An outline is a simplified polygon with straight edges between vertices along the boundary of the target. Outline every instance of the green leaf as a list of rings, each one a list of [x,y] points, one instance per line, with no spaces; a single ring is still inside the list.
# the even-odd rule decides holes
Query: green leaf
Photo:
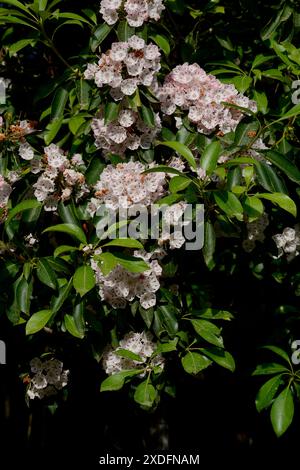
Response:
[[[268,380],[259,390],[255,402],[258,413],[259,412],[268,407],[271,403],[282,381],[282,375],[276,375],[276,376]]]
[[[286,387],[274,401],[271,410],[271,420],[273,428],[278,438],[279,437],[284,434],[293,421],[294,411],[294,405],[292,393],[289,387]]]
[[[210,319],[221,320],[225,320],[229,321],[233,319],[234,318],[232,314],[230,312],[223,310],[209,308],[205,308],[205,309],[194,311],[193,309],[193,315],[200,316],[201,318]]]
[[[64,18],[68,19],[77,20],[80,22],[78,23],[86,23],[90,25],[90,23],[87,19],[82,16],[72,12],[60,12],[59,14],[59,18]]]
[[[173,174],[180,176],[184,176],[184,173],[174,168],[170,167],[166,165],[159,165],[152,168],[150,168],[144,171],[143,174],[158,172],[161,172]]]
[[[69,90],[63,87],[61,87],[56,90],[51,106],[51,119],[54,120],[62,117],[64,113],[65,107],[69,97]]]
[[[234,144],[237,146],[242,146],[249,145],[253,140],[258,131],[259,125],[257,121],[253,122],[251,122],[246,124],[244,123],[239,123],[236,129],[234,139]]]
[[[46,130],[44,134],[44,139],[45,143],[47,146],[54,140],[62,125],[63,121],[63,117],[61,117],[53,120],[47,125]]]
[[[105,276],[106,276],[118,265],[118,261],[117,260],[112,253],[107,252],[100,255],[99,254],[100,266],[101,270],[104,275]]]
[[[28,38],[30,39],[23,39],[16,42],[9,46],[9,52],[10,56],[12,56],[29,45],[34,46],[36,42],[36,40],[32,38]]]
[[[50,319],[52,315],[52,310],[42,310],[32,315],[28,321],[26,325],[26,335],[33,334],[39,331],[44,328]]]
[[[266,375],[279,374],[285,372],[289,372],[289,369],[282,365],[277,363],[265,363],[258,365],[252,375],[256,376],[261,375]]]
[[[60,309],[66,300],[68,298],[72,288],[73,283],[73,279],[71,278],[68,283],[62,286],[59,290],[58,296],[56,297],[52,297],[51,305],[53,314],[56,314]]]
[[[99,46],[104,40],[106,38],[113,28],[114,27],[107,24],[108,23],[104,23],[99,26],[98,26],[94,32],[90,42],[90,47],[93,53],[94,53]]]
[[[155,34],[150,36],[149,36],[158,46],[164,53],[167,57],[170,53],[170,45],[167,37],[163,35]]]
[[[104,115],[105,123],[106,124],[108,124],[114,121],[118,118],[120,107],[120,103],[110,102],[105,105]]]
[[[223,347],[223,339],[219,336],[220,334],[220,330],[217,326],[210,322],[205,320],[200,320],[196,319],[198,320],[192,320],[192,324],[194,328],[198,335],[199,335],[208,342],[218,347]]]
[[[57,287],[57,280],[55,272],[53,270],[46,259],[41,257],[38,261],[37,266],[37,276],[42,283],[46,285],[55,290]]]
[[[267,190],[271,192],[287,193],[287,190],[281,179],[278,176],[274,169],[269,165],[265,163],[260,161],[256,161],[255,164],[257,177],[260,184]]]
[[[257,198],[261,198],[269,200],[273,203],[278,205],[278,206],[291,214],[295,217],[297,216],[297,208],[295,203],[294,202],[288,195],[280,193],[275,193],[271,194],[267,193],[261,194],[263,193],[257,193],[256,196]]]
[[[253,93],[253,99],[256,101],[258,110],[264,114],[266,114],[268,110],[268,99],[266,93],[262,91],[254,90]]]
[[[197,169],[197,165],[194,157],[190,149],[185,145],[179,142],[175,141],[168,141],[164,142],[157,142],[157,145],[160,145],[168,147],[172,149],[178,153],[185,159],[186,159],[189,164],[193,169]]]
[[[119,390],[124,386],[126,379],[129,379],[133,377],[142,373],[144,369],[136,369],[132,370],[126,370],[115,374],[108,377],[102,382],[100,390],[101,392],[108,391],[115,391]]]
[[[227,351],[222,350],[224,349],[214,348],[201,348],[201,352],[211,359],[219,365],[231,371],[232,372],[234,372],[235,368],[235,363],[234,359],[231,354]]]
[[[206,221],[208,222],[205,222],[204,233],[204,238],[203,255],[205,263],[209,270],[212,270],[215,266],[214,256],[216,241],[216,237],[213,225],[210,221]]]
[[[226,191],[217,191],[213,193],[213,194],[215,201],[219,207],[221,209],[230,217],[235,217],[242,221],[243,217],[243,208],[238,198],[232,192]]]
[[[62,245],[58,247],[55,250],[53,255],[54,257],[55,258],[59,256],[64,253],[76,251],[80,250],[79,249],[78,247],[75,247],[67,245]]]
[[[189,351],[181,360],[182,365],[185,371],[190,374],[197,374],[212,364],[212,361],[206,357],[201,355],[198,353]]]
[[[169,185],[169,189],[172,193],[176,193],[185,189],[190,185],[192,181],[190,178],[182,176],[173,176],[175,177],[171,178]]]
[[[115,239],[101,246],[103,247],[112,246],[129,248],[144,249],[144,247],[142,244],[142,243],[135,239],[129,238],[118,238],[120,239]]]
[[[73,280],[73,284],[75,289],[77,293],[79,293],[81,297],[83,296],[92,289],[94,288],[95,284],[95,278],[94,273],[90,265],[85,265],[78,268],[77,269],[74,275]]]
[[[133,35],[134,35],[135,29],[129,26],[128,22],[125,20],[121,20],[123,21],[120,21],[118,26],[117,31],[118,40],[124,42],[128,41],[129,38]]]
[[[25,200],[15,206],[14,208],[10,210],[8,216],[6,220],[6,225],[8,225],[11,220],[18,214],[24,211],[26,211],[32,209],[41,207],[41,203],[36,200]]]
[[[282,358],[289,364],[291,363],[290,360],[289,355],[282,349],[276,346],[272,345],[266,345],[268,346],[263,346],[263,349],[267,349],[273,352]]]
[[[49,227],[42,232],[42,233],[53,232],[59,232],[64,233],[70,235],[75,238],[82,243],[86,244],[87,242],[86,237],[82,229],[74,224],[68,224],[60,224],[53,226]]]
[[[151,106],[147,107],[143,105],[141,107],[141,114],[143,122],[149,127],[152,128],[156,127],[155,126],[155,116]]]
[[[33,288],[33,286],[32,282],[28,282],[25,278],[26,277],[22,277],[16,287],[16,296],[17,304],[22,313],[29,314],[31,297]]]
[[[129,350],[121,348],[119,348],[114,351],[114,353],[115,355],[135,361],[143,363],[145,361],[137,354],[136,354]]]
[[[249,220],[250,222],[256,219],[262,215],[264,211],[264,207],[260,199],[254,196],[246,196],[244,200],[243,201],[243,205],[245,213],[249,216]]]
[[[178,330],[178,312],[176,308],[172,305],[170,304],[166,304],[168,305],[162,305],[157,309],[155,313],[157,318],[158,315],[160,321],[162,325],[171,337],[175,335],[177,335],[176,334]]]
[[[236,76],[231,79],[230,80],[240,93],[244,93],[247,89],[248,90],[252,83],[252,78],[244,75],[245,76]]]
[[[112,255],[115,259],[117,264],[119,264],[124,267],[124,268],[130,272],[137,273],[141,273],[145,271],[149,270],[149,264],[144,261],[144,260],[140,258],[127,255],[123,253],[114,253],[114,255]]]
[[[282,155],[278,152],[273,150],[264,151],[260,151],[264,157],[283,171],[289,178],[291,180],[299,184],[300,184],[300,172],[298,168],[290,161],[284,156]]]
[[[149,381],[148,379],[147,379],[140,384],[139,384],[135,391],[134,396],[134,400],[143,407],[147,408],[151,408],[153,405],[156,399],[157,395],[157,391]]]
[[[217,142],[212,142],[207,146],[205,148],[200,159],[200,165],[203,170],[205,170],[208,175],[212,174],[215,169],[216,169],[218,160],[219,157],[222,149],[221,145],[219,141],[215,141]]]
[[[98,180],[101,173],[105,167],[105,165],[98,155],[96,155],[91,161],[85,174],[86,182],[90,185],[95,185]]]
[[[80,127],[86,122],[86,118],[80,115],[76,115],[72,117],[71,117],[68,123],[69,128],[73,135],[76,135]]]
[[[84,338],[84,333],[80,331],[79,330],[76,324],[74,317],[71,315],[68,314],[64,316],[64,323],[67,330],[71,335],[77,338],[82,339]]]

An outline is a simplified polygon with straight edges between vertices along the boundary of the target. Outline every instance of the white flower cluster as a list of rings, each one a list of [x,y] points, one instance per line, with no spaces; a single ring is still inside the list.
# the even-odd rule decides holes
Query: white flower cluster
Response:
[[[188,204],[180,202],[167,207],[163,214],[163,230],[158,241],[158,245],[161,246],[168,242],[170,249],[178,249],[182,247],[186,240],[184,236],[180,227],[182,224],[182,217]],[[171,233],[170,227],[175,226],[175,230]],[[179,231],[176,227],[180,222]]]
[[[226,107],[221,102],[225,102],[247,108],[253,111],[257,109],[255,102],[250,100],[238,92],[233,85],[221,83],[215,76],[209,75],[197,64],[190,65],[187,63],[174,67],[170,74],[166,77],[163,87],[159,89],[158,96],[161,102],[161,108],[164,113],[170,115],[174,113],[178,107],[185,111],[188,111],[188,117],[190,121],[196,125],[199,132],[208,134],[216,130],[226,133],[234,130],[243,116],[242,112],[236,109]]]
[[[12,189],[11,185],[5,181],[4,177],[0,174],[0,208],[5,208],[8,202]]]
[[[152,341],[152,335],[148,332],[136,333],[132,331],[127,334],[124,337],[119,343],[119,347],[115,349],[111,347],[107,348],[103,355],[103,367],[108,375],[112,375],[125,370],[138,369],[143,369],[148,362],[149,367],[159,366],[162,370],[164,367],[164,358],[159,354],[151,358],[152,355],[157,348],[157,344]],[[120,355],[114,354],[120,349],[125,349],[141,357],[141,362],[119,356]]]
[[[150,19],[158,21],[162,12],[165,8],[163,4],[163,0],[126,0],[124,3],[124,0],[102,0],[100,3],[100,12],[102,15],[103,19],[107,24],[112,25],[118,21],[120,14],[122,18],[125,15],[128,24],[133,27],[138,27],[142,26],[144,22],[149,21]]]
[[[43,202],[45,211],[56,211],[59,200],[64,201],[69,199],[74,193],[76,202],[90,192],[85,182],[85,178],[81,170],[84,165],[81,155],[77,154],[69,160],[62,150],[54,144],[52,144],[44,149],[45,154],[43,159],[34,158],[31,162],[31,171],[36,174],[42,171],[41,175],[33,186],[35,190],[34,194],[38,201]]]
[[[139,162],[131,161],[127,163],[120,163],[115,166],[109,164],[100,175],[100,179],[95,186],[95,197],[91,199],[87,209],[91,216],[94,215],[101,204],[105,204],[107,208],[116,211],[120,208],[127,208],[136,204],[141,204],[147,207],[162,197],[165,193],[165,174],[160,172],[155,172],[146,174],[142,174],[148,167]]]
[[[101,88],[106,85],[111,87],[111,95],[116,101],[120,100],[125,96],[130,96],[136,91],[139,85],[143,85],[149,87],[154,90],[158,87],[157,82],[156,75],[160,68],[160,55],[159,48],[153,44],[146,45],[145,41],[141,38],[134,35],[129,38],[127,42],[120,42],[112,43],[111,48],[108,52],[102,54],[98,64],[88,64],[87,68],[84,74],[85,78],[89,80],[94,80],[97,86]]]
[[[156,296],[155,292],[159,291],[160,285],[159,278],[162,273],[162,269],[157,260],[152,258],[156,255],[142,251],[134,251],[134,257],[141,258],[149,264],[149,269],[142,273],[134,273],[127,271],[124,267],[119,265],[114,268],[108,275],[104,276],[96,259],[91,258],[91,266],[95,273],[96,282],[99,287],[99,292],[101,299],[109,303],[114,308],[125,308],[128,302],[132,301],[137,297],[142,307],[147,309],[156,305]]]
[[[104,155],[111,153],[123,156],[127,149],[134,151],[139,148],[148,149],[151,147],[153,141],[161,129],[161,123],[159,113],[155,114],[155,127],[148,127],[139,116],[139,114],[129,109],[123,109],[120,113],[117,120],[106,125],[102,113],[98,118],[94,118],[92,122],[92,129],[94,133],[95,141],[96,146],[103,150]]]
[[[243,241],[242,245],[244,250],[249,253],[252,252],[256,245],[256,241],[264,242],[265,238],[264,232],[269,223],[268,215],[267,214],[263,214],[260,218],[252,222],[248,222],[247,225],[248,235],[247,239]]]
[[[288,261],[292,261],[295,257],[299,255],[300,243],[300,224],[298,224],[293,228],[287,227],[283,230],[282,234],[277,234],[272,237],[275,242],[278,249],[278,258],[285,254]]]
[[[29,399],[39,398],[40,399],[52,396],[67,385],[68,381],[69,370],[63,370],[63,363],[56,359],[41,360],[40,358],[35,358],[30,361],[31,373],[33,374],[26,392]]]

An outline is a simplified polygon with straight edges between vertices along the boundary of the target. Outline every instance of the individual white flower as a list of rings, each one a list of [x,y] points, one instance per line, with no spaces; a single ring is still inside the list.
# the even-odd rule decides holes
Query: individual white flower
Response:
[[[32,160],[34,157],[34,152],[31,146],[26,142],[19,144],[19,148],[18,152],[21,158],[25,160]]]
[[[298,224],[293,228],[287,227],[283,230],[282,234],[277,234],[272,237],[278,249],[278,254],[277,259],[285,254],[288,262],[292,261],[295,257],[299,255],[300,243],[300,224]]]
[[[30,362],[31,371],[33,375],[26,393],[29,399],[37,398],[41,399],[50,397],[56,394],[58,390],[60,390],[67,385],[69,372],[68,370],[63,370],[63,363],[60,361],[54,358],[46,360],[42,360],[39,358],[33,358]]]
[[[265,238],[264,232],[269,223],[268,215],[265,212],[261,217],[256,220],[251,222],[247,222],[246,226],[248,231],[247,239],[243,241],[242,245],[244,250],[247,252],[252,252],[256,245],[256,241],[264,242]]]

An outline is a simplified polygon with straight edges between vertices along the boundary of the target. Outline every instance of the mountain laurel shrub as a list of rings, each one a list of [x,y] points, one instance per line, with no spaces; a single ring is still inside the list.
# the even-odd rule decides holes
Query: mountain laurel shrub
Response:
[[[232,375],[241,362],[231,349],[232,327],[242,313],[218,290],[221,279],[236,279],[247,270],[249,296],[256,297],[250,279],[288,290],[286,298],[272,306],[269,334],[259,340],[261,348],[252,379],[257,385],[256,405],[258,412],[269,409],[273,430],[280,437],[293,422],[294,406],[300,398],[300,371],[297,367],[297,299],[300,294],[300,276],[297,266],[300,243],[300,228],[297,222],[300,177],[299,162],[300,86],[299,13],[293,1],[261,2],[219,0],[198,2],[177,0],[110,0],[78,2],[55,0],[2,0],[0,10],[1,51],[0,56],[1,93],[0,122],[0,306],[1,324],[10,325],[24,338],[24,355],[18,359],[27,403],[42,399],[47,407],[66,399],[72,383],[72,351],[84,350],[99,366],[99,393],[123,390],[146,412],[158,408],[162,395],[176,396],[176,377],[189,375],[206,378],[207,369],[225,368]],[[204,207],[204,220],[198,220],[194,210],[191,215],[192,222],[204,235],[204,245],[196,250],[187,250],[185,238],[160,230],[158,238],[152,239],[147,232],[138,237],[122,236],[122,229],[136,217],[132,212],[125,221],[114,224],[100,208],[104,205],[114,214],[143,205],[148,212],[154,204],[167,206],[164,217],[174,229],[188,205]],[[108,237],[116,229],[116,238]],[[99,226],[106,229],[99,236]]]

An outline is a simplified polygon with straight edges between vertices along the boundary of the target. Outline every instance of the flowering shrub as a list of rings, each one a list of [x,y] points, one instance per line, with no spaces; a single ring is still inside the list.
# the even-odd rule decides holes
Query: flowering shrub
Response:
[[[241,313],[234,299],[218,294],[218,281],[249,279],[288,289],[287,298],[272,306],[272,315],[285,314],[279,333],[266,333],[259,346],[265,346],[287,364],[265,363],[256,367],[254,375],[274,375],[259,388],[256,403],[258,411],[271,407],[271,424],[279,437],[290,427],[299,393],[299,372],[292,367],[290,345],[298,336],[294,323],[300,280],[296,266],[300,246],[299,227],[296,223],[300,176],[298,165],[300,104],[292,104],[292,84],[300,72],[299,50],[294,46],[292,36],[284,36],[294,16],[295,36],[299,35],[299,15],[286,2],[258,36],[251,48],[243,35],[240,45],[224,36],[228,19],[221,17],[233,2],[206,2],[200,12],[196,2],[161,0],[114,0],[90,1],[87,8],[60,1],[1,1],[0,24],[10,26],[3,36],[0,60],[0,73],[7,79],[6,100],[0,107],[0,207],[1,232],[0,251],[0,320],[24,336],[27,361],[18,358],[27,401],[42,400],[47,406],[64,398],[72,388],[72,351],[84,347],[91,362],[97,360],[99,388],[103,393],[123,389],[144,411],[156,409],[165,395],[176,396],[176,377],[209,377],[208,370],[226,369],[232,375],[241,358],[235,354],[229,320],[234,324]],[[140,223],[138,217],[143,208],[147,220],[165,206],[156,237],[142,227],[138,236],[123,235],[125,227]],[[182,228],[188,225],[204,235],[203,246],[190,250]],[[70,29],[72,35],[69,46],[58,40]],[[33,62],[32,83],[24,79],[24,89],[20,92],[20,79],[30,75]],[[126,210],[126,217],[112,222],[108,214],[118,216]],[[234,10],[231,17],[236,28],[239,21]],[[196,208],[201,205],[204,215],[198,219]],[[188,207],[192,207],[188,221],[185,217]]]

